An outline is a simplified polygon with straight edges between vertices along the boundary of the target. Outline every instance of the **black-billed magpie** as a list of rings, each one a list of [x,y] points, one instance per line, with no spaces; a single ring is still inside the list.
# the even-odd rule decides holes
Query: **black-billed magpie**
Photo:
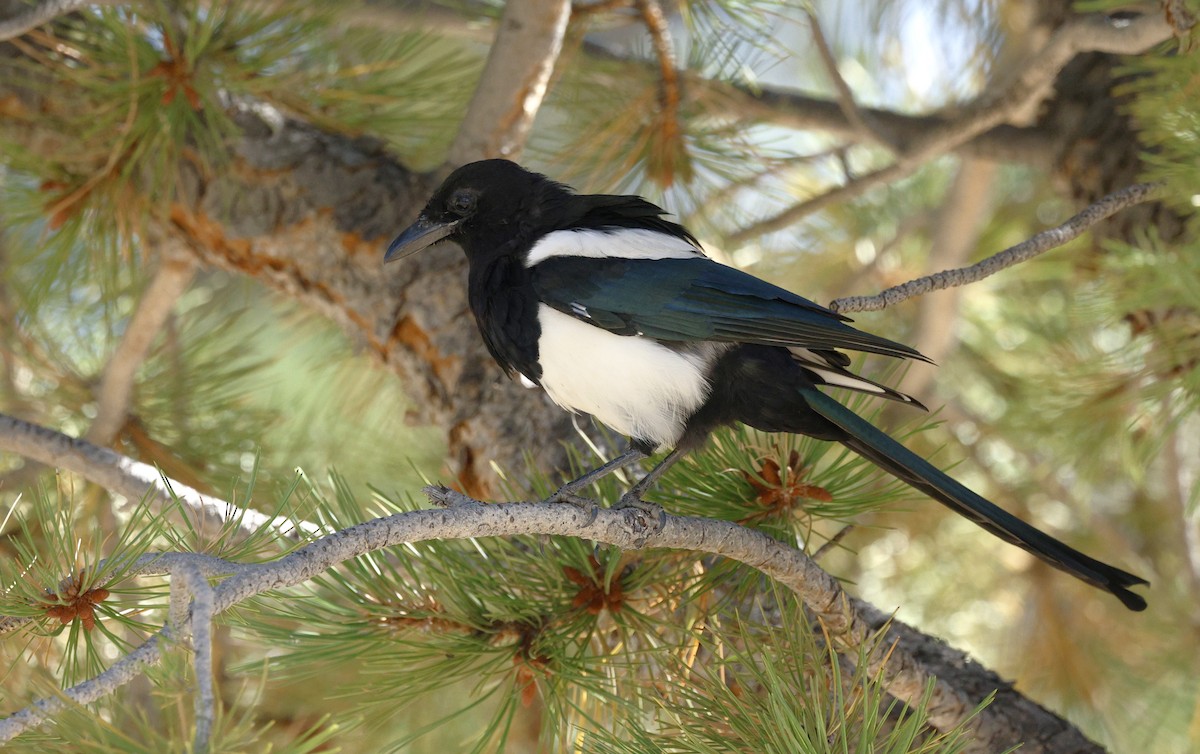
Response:
[[[748,274],[708,259],[689,230],[663,217],[665,210],[637,196],[575,194],[571,188],[505,160],[484,160],[456,169],[435,192],[416,221],[390,244],[384,261],[403,258],[445,239],[462,247],[469,261],[468,300],[489,352],[507,373],[542,387],[557,404],[573,412],[586,412],[631,439],[628,452],[565,486],[552,499],[568,499],[600,476],[662,449],[671,452],[625,495],[622,505],[639,505],[643,494],[677,458],[700,444],[718,426],[740,422],[765,431],[797,433],[842,444],[999,537],[1090,584],[1111,592],[1130,610],[1144,610],[1146,601],[1127,587],[1149,582],[1074,550],[977,495],[821,391],[818,386],[836,386],[920,406],[913,398],[850,372],[846,349],[903,358],[925,359],[914,349],[850,327],[848,318]]]

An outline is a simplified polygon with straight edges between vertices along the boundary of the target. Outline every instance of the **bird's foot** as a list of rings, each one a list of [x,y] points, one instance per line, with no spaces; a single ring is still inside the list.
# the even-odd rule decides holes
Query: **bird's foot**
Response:
[[[597,500],[577,494],[565,486],[541,501],[541,503],[558,504],[568,504],[580,509],[587,517],[583,523],[584,527],[594,522],[598,514],[599,506]]]
[[[629,492],[622,496],[620,500],[611,508],[615,510],[624,510],[636,515],[640,513],[638,524],[644,528],[647,535],[657,534],[666,526],[667,516],[665,509],[659,504],[641,499],[635,492]],[[644,545],[645,539],[644,537],[634,544],[639,548]]]

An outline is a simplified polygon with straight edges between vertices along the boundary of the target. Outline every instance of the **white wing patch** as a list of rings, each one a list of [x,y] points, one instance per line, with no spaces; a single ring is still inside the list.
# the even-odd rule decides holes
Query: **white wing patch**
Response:
[[[685,239],[652,230],[640,229],[614,228],[607,230],[561,230],[550,233],[542,238],[530,249],[525,260],[525,266],[530,267],[551,257],[568,256],[599,258],[655,259],[676,258],[691,258],[704,255],[697,247]]]
[[[614,430],[628,436],[654,442],[659,447],[673,447],[682,434],[686,421],[707,399],[711,387],[706,377],[707,359],[703,353],[675,351],[651,339],[616,335],[541,304],[537,312],[541,331],[538,346],[542,374],[540,383],[555,403],[571,411],[591,414]]]
[[[791,348],[792,355],[803,368],[815,374],[828,385],[850,389],[924,407],[913,397],[852,373],[838,364],[831,363],[826,356],[804,348]]]
[[[810,365],[805,365],[807,369],[818,374],[827,384],[875,394],[884,395],[888,392],[880,386],[870,381],[830,370],[823,369]]]

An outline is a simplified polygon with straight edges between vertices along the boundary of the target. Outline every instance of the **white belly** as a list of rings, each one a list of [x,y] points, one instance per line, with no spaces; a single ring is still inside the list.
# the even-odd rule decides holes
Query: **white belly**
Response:
[[[657,443],[659,448],[673,447],[682,434],[686,420],[707,398],[710,386],[705,376],[706,360],[701,353],[679,353],[647,338],[615,335],[540,304],[538,314],[540,327],[539,360],[542,370],[541,385],[557,404],[571,411],[591,414],[614,430],[628,436]]]

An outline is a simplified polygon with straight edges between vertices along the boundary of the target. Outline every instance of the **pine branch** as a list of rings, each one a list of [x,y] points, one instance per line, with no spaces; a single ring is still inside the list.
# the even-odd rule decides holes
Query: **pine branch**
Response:
[[[134,501],[148,499],[161,508],[177,502],[193,514],[197,531],[212,533],[219,531],[227,521],[238,521],[237,536],[247,536],[266,527],[293,541],[323,533],[324,529],[318,524],[268,516],[252,509],[240,509],[231,503],[202,493],[177,481],[166,479],[156,468],[81,439],[72,438],[54,430],[0,414],[0,450],[11,452],[47,465],[72,471],[113,492]]]
[[[195,257],[187,256],[180,239],[172,237],[165,240],[159,252],[159,268],[144,292],[117,347],[110,356],[97,391],[97,414],[83,439],[99,445],[110,445],[127,419],[137,371],[148,355],[153,341],[165,325],[179,298],[188,288],[196,269]]]
[[[1140,183],[1113,193],[1086,208],[1061,225],[1039,233],[1026,241],[991,256],[969,267],[943,271],[889,288],[873,296],[840,298],[830,303],[830,309],[844,313],[867,311],[876,311],[930,291],[966,285],[980,280],[1021,262],[1026,261],[1077,238],[1090,227],[1123,209],[1160,198],[1165,186],[1160,183]]]
[[[81,705],[103,697],[135,678],[144,666],[161,660],[163,640],[181,635],[190,626],[197,639],[210,629],[211,617],[264,592],[289,587],[314,578],[339,563],[380,548],[435,539],[456,539],[534,534],[576,537],[634,550],[645,548],[679,549],[726,557],[753,567],[791,589],[817,615],[828,634],[846,651],[868,646],[876,627],[868,614],[842,591],[839,583],[802,552],[761,532],[725,521],[665,514],[660,526],[640,511],[591,508],[565,504],[523,503],[486,504],[443,487],[427,487],[426,494],[444,508],[404,512],[349,527],[316,540],[273,562],[246,566],[205,556],[195,564],[206,576],[222,570],[230,575],[211,589],[211,610],[204,591],[179,585],[192,596],[192,612],[186,618],[178,604],[172,611],[172,623],[95,678],[65,690],[61,696],[41,700],[0,722],[0,742],[7,741],[65,708],[68,701]],[[869,671],[883,678],[890,693],[903,701],[917,703],[932,677],[919,658],[898,645],[883,645],[869,655]],[[967,720],[975,707],[966,694],[943,681],[935,681],[928,709],[929,723],[940,730],[955,728]],[[1007,727],[1004,718],[986,710],[971,723],[977,746],[973,751],[993,751],[1022,741],[1023,730]],[[189,567],[189,554],[175,553],[167,563],[177,577]],[[197,663],[210,662],[197,646]],[[196,585],[195,575],[181,578]],[[210,703],[203,692],[198,704]],[[196,597],[206,600],[197,611]]]
[[[197,646],[197,677],[203,664],[207,664],[210,678],[207,697],[203,692],[198,694],[197,705],[206,704],[215,709],[211,687],[211,621],[216,612],[212,589],[206,590],[208,578],[235,575],[250,567],[200,553],[152,553],[141,556],[128,571],[127,575],[172,575],[171,618],[167,626],[96,677],[75,685],[62,696],[41,700],[28,707],[0,720],[0,743],[6,742],[51,716],[66,709],[69,704],[86,704],[112,694],[115,690],[139,677],[147,667],[158,663],[162,657],[161,642],[183,640],[191,630],[197,645],[204,636],[207,646],[202,650]],[[30,621],[0,617],[0,633],[11,630]],[[200,738],[202,725],[197,724],[197,742]]]
[[[201,553],[187,553],[157,552],[144,554],[127,566],[123,567],[122,572],[126,577],[170,575],[181,563],[186,562],[189,568],[197,571],[208,578],[226,575],[233,569],[244,567],[221,558]],[[32,617],[0,616],[0,637],[34,621]],[[181,619],[186,617],[186,600],[181,599],[180,604],[173,607],[175,612],[171,614]],[[62,592],[74,577],[68,577],[61,580],[55,592]],[[106,560],[96,564],[94,571],[103,572],[108,564]]]
[[[519,158],[544,96],[560,51],[571,11],[570,0],[512,0],[506,4],[481,78],[476,88],[461,127],[447,157],[448,164],[455,166],[485,158],[502,157],[515,160]]]
[[[1147,14],[1128,21],[1119,22],[1106,16],[1076,17],[1059,28],[1040,51],[1030,56],[1023,71],[1014,76],[1007,90],[997,96],[987,92],[983,99],[966,107],[963,116],[947,122],[907,146],[894,163],[736,231],[729,236],[728,243],[735,248],[765,234],[781,230],[830,205],[858,197],[874,187],[902,179],[935,158],[950,152],[979,135],[1006,122],[1012,114],[1025,111],[1048,95],[1056,76],[1068,62],[1081,52],[1138,53],[1171,37],[1171,28],[1161,16]]]
[[[1018,751],[1024,754],[1103,754],[1104,748],[1090,740],[1072,724],[1028,698],[1014,688],[1012,682],[1001,677],[965,653],[934,636],[925,634],[862,600],[852,598],[853,606],[868,624],[876,630],[887,627],[889,640],[895,641],[905,652],[921,659],[924,666],[931,669],[938,678],[972,699],[981,699],[994,692],[995,698],[983,712],[997,721],[994,726],[997,731],[1018,731],[1022,742]],[[977,734],[968,751],[991,752],[1010,751],[1016,741],[1015,737],[1001,737],[988,740]]]
[[[757,118],[782,127],[822,131],[836,136],[853,137],[858,133],[838,102],[763,86],[735,85],[683,71],[681,90],[685,101],[704,111],[727,118]],[[1185,14],[1172,15],[1170,6],[1162,16],[1148,14],[1131,21],[1111,22],[1099,16],[1089,45],[1080,49],[1131,55],[1189,29],[1195,21]],[[956,153],[984,158],[1043,166],[1052,155],[1057,136],[1037,128],[1018,128],[1002,125],[987,131],[953,148]],[[947,127],[952,121],[938,115],[910,115],[889,110],[859,107],[864,118],[893,140],[895,144],[910,144],[931,131]],[[480,42],[487,41],[475,19],[435,8],[421,7],[419,21],[446,36]],[[350,24],[398,30],[410,29],[417,18],[409,7],[373,4],[367,12],[350,11],[342,20]],[[631,59],[592,42],[585,42],[581,48],[590,58],[627,65],[626,73],[633,75],[658,68],[657,62]],[[632,0],[604,0],[574,8],[575,15],[587,16],[628,6]]]

